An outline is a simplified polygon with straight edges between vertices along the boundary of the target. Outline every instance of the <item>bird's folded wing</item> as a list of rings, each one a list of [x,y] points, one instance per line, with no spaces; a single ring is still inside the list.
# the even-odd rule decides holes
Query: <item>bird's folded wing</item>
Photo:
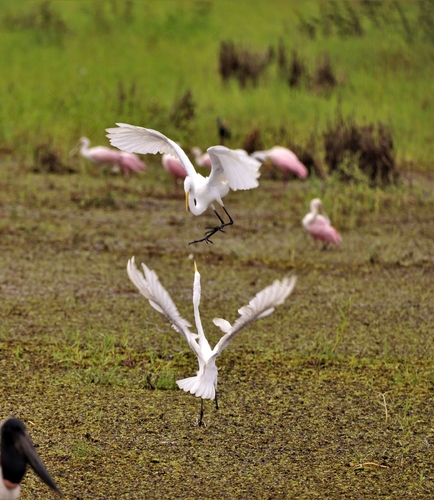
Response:
[[[243,190],[255,188],[259,185],[258,179],[260,175],[259,169],[261,165],[259,161],[249,156],[238,151],[231,150],[223,146],[214,146],[207,149],[210,156],[212,167],[209,183],[211,186],[215,182],[219,182],[222,173],[224,173],[229,185],[232,190]]]
[[[134,256],[128,261],[127,268],[128,276],[133,283],[138,289],[141,294],[148,300],[152,307],[165,316],[172,325],[174,329],[184,336],[192,349],[196,351],[195,347],[190,344],[198,345],[194,340],[199,336],[190,332],[189,328],[191,324],[183,318],[178,311],[176,306],[169,294],[161,284],[155,271],[151,270],[144,264],[142,264],[143,270],[143,275],[135,265]]]
[[[225,334],[214,348],[213,352],[216,356],[223,351],[231,340],[244,328],[253,321],[264,317],[272,313],[275,307],[283,303],[287,297],[291,294],[296,282],[296,276],[289,277],[284,277],[281,282],[277,280],[271,285],[256,294],[256,296],[250,301],[248,305],[243,307],[238,310],[240,316],[231,327],[227,321],[220,318],[215,318],[214,323],[222,329]]]

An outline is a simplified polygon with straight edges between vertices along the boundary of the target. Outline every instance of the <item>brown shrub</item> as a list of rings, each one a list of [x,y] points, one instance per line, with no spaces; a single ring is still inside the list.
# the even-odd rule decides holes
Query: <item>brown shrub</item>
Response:
[[[331,172],[337,171],[341,173],[344,179],[349,179],[349,174],[345,170],[343,165],[346,157],[350,154],[354,157],[361,172],[368,177],[372,185],[384,185],[397,182],[398,176],[396,166],[392,133],[388,126],[379,121],[376,127],[372,124],[359,126],[351,119],[345,120],[339,115],[334,124],[330,124],[324,134],[325,160]]]
[[[259,129],[256,127],[251,130],[251,131],[246,138],[244,142],[242,147],[249,155],[253,153],[255,151],[262,150],[264,146],[260,137],[260,133]]]
[[[36,146],[34,150],[34,162],[33,171],[39,173],[54,173],[58,174],[73,173],[76,171],[70,167],[66,165],[62,162],[60,153],[56,150],[49,144],[41,144]]]
[[[249,80],[255,87],[258,83],[259,77],[274,57],[274,49],[270,48],[261,52],[255,52],[245,47],[238,47],[231,41],[222,41],[220,45],[219,60],[219,71],[223,81],[226,81],[232,77],[236,78],[242,88],[246,87]]]

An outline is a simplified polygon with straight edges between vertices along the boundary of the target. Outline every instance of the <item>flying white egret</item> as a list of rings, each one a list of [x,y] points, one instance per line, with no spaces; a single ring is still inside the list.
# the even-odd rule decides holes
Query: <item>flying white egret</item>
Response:
[[[190,331],[191,324],[182,318],[169,294],[161,284],[155,271],[149,269],[146,265],[142,263],[143,275],[135,265],[134,256],[127,263],[127,271],[130,279],[140,292],[149,302],[151,306],[166,317],[173,327],[177,331],[185,338],[198,359],[199,369],[196,376],[176,381],[179,388],[201,398],[201,407],[199,425],[203,425],[203,399],[215,400],[218,409],[217,391],[217,384],[218,370],[216,364],[216,358],[241,331],[245,327],[255,320],[265,317],[272,313],[277,305],[282,304],[292,291],[296,282],[296,277],[285,277],[281,281],[275,280],[273,284],[258,292],[248,305],[238,309],[240,316],[233,325],[221,318],[214,318],[213,322],[225,333],[217,344],[212,350],[205,336],[202,325],[199,310],[201,291],[200,276],[195,262],[195,271],[193,289],[193,304],[197,335]]]
[[[210,239],[216,232],[220,231],[224,232],[224,228],[234,222],[224,205],[222,199],[231,190],[245,190],[254,188],[258,186],[259,169],[261,165],[259,161],[246,155],[222,146],[215,146],[208,148],[212,166],[209,177],[204,177],[196,171],[190,160],[179,145],[158,131],[121,123],[117,123],[119,128],[110,128],[106,129],[111,144],[124,151],[146,154],[166,153],[178,157],[187,173],[184,183],[184,188],[186,196],[186,205],[194,215],[200,215],[210,206],[220,221],[220,225],[210,228],[205,234],[204,238],[192,241],[190,244],[202,242],[213,243]],[[225,222],[216,210],[213,202],[219,203],[229,218],[229,222]]]
[[[0,500],[14,500],[18,498],[20,494],[20,484],[26,471],[28,463],[40,478],[53,490],[60,496],[63,496],[40,459],[27,433],[24,425],[22,421],[16,418],[10,418],[5,420],[1,428],[0,478]]]

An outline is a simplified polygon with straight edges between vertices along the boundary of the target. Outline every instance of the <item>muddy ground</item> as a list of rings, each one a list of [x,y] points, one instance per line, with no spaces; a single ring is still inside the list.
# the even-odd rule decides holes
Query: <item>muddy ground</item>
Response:
[[[328,185],[310,179],[306,182],[263,179],[256,191],[231,193],[224,200],[236,224],[214,237],[214,245],[187,246],[215,221],[212,213],[197,217],[185,212],[182,186],[175,187],[156,161],[143,176],[128,179],[102,174],[93,166],[72,175],[36,174],[5,159],[0,165],[1,334],[0,339],[1,415],[23,418],[44,462],[67,499],[109,499],[326,498],[372,499],[429,498],[434,492],[434,423],[433,298],[434,260],[433,179],[407,175],[397,190],[377,192],[375,209],[369,208],[371,195],[366,190],[354,211],[351,202],[333,208]],[[132,286],[126,274],[126,261],[132,256],[155,270],[187,320],[194,321],[191,302],[194,259],[202,275],[202,320],[212,345],[221,336],[211,319],[217,316],[233,321],[240,307],[272,281],[289,273],[299,276],[295,291],[272,315],[246,328],[218,359],[220,409],[205,401],[205,427],[197,427],[200,400],[177,389],[175,380],[195,374],[197,362],[183,340]],[[318,250],[300,225],[312,197],[322,196],[343,239],[341,247]],[[24,480],[22,498],[55,498],[31,471]]]

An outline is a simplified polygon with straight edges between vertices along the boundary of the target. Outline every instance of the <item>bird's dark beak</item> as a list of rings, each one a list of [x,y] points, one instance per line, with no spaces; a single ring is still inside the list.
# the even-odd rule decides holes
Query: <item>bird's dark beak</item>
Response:
[[[17,437],[15,443],[15,447],[21,456],[26,460],[36,473],[42,480],[46,484],[52,489],[60,496],[63,497],[63,495],[49,474],[34,448],[31,442],[29,437],[25,434],[20,433]]]

